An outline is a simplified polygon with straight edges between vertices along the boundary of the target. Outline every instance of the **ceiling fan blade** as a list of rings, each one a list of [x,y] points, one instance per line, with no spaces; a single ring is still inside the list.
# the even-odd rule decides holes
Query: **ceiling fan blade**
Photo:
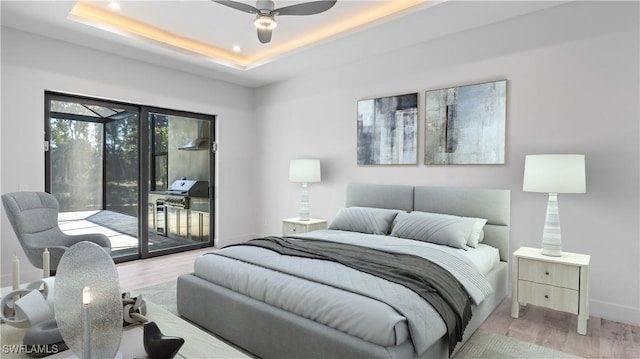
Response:
[[[229,0],[211,0],[214,2],[230,7],[234,9],[253,14],[256,14],[260,12],[260,10],[250,5],[235,1]]]
[[[259,41],[264,44],[269,43],[271,40],[272,34],[272,30],[270,29],[264,29],[258,28],[257,31]]]
[[[311,15],[320,13],[328,10],[336,4],[337,0],[333,0],[331,1],[316,1],[298,4],[285,7],[277,9],[271,11],[272,14],[276,15]]]

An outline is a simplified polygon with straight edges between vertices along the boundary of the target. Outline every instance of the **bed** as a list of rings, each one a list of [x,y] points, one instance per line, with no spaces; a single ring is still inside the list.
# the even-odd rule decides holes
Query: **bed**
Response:
[[[177,302],[179,314],[260,358],[448,358],[467,340],[504,298],[507,293],[510,190],[364,184],[348,184],[345,207],[338,212],[328,230],[316,231],[284,239],[265,239],[253,246],[231,246],[196,259],[193,273],[180,276],[177,283]],[[458,306],[468,308],[471,316],[456,330],[451,330],[454,320],[443,320],[441,304],[425,302],[426,291],[414,291],[369,269],[355,269],[351,264],[278,253],[263,246],[299,244],[340,248],[332,253],[342,257],[342,248],[365,246],[404,257],[400,262],[412,262],[415,257],[425,258],[446,270],[442,276],[454,276],[465,291],[465,303]],[[469,231],[456,230],[444,237],[431,224],[428,241],[422,240],[425,231],[417,230],[425,219],[450,223],[456,222],[475,226]],[[416,270],[424,270],[419,264]]]

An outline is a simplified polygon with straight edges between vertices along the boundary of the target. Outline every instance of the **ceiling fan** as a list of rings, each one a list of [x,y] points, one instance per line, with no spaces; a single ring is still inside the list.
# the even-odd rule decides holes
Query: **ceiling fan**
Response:
[[[311,15],[321,13],[328,10],[336,4],[337,0],[325,1],[315,1],[297,4],[276,9],[274,9],[274,2],[270,0],[258,0],[255,7],[241,2],[229,0],[211,0],[215,2],[247,13],[256,14],[256,18],[254,24],[257,29],[258,39],[262,44],[271,42],[272,30],[278,25],[274,17],[278,15]]]

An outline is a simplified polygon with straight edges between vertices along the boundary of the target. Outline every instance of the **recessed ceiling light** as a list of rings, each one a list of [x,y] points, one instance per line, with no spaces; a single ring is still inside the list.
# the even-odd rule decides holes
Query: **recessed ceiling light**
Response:
[[[113,10],[120,10],[120,6],[119,3],[115,2],[110,2],[108,6]]]
[[[234,46],[233,46],[232,50],[237,53],[241,51],[241,50],[240,46],[236,45]]]

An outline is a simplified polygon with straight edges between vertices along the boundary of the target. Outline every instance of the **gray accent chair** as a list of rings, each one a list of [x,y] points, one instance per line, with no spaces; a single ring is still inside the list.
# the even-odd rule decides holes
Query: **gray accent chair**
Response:
[[[2,202],[11,225],[29,261],[34,267],[42,269],[42,253],[46,247],[50,253],[50,269],[53,275],[57,269],[60,260],[65,251],[74,244],[83,241],[93,242],[104,248],[107,253],[111,253],[111,244],[109,239],[105,234],[94,233],[79,235],[70,235],[63,233],[58,224],[59,203],[53,195],[45,192],[15,192],[2,195]]]

